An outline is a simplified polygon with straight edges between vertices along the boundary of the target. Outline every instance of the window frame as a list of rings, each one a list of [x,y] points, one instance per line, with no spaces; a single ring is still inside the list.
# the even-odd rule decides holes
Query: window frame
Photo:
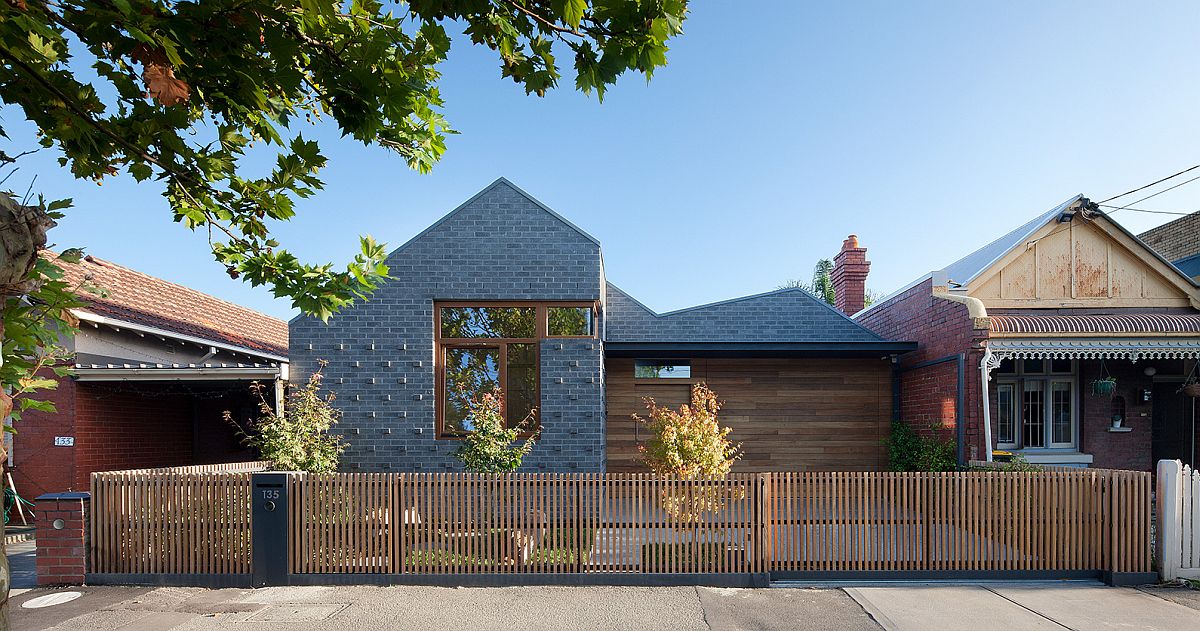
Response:
[[[545,331],[544,339],[595,339],[597,336],[597,329],[599,328],[598,317],[598,311],[595,303],[589,304],[573,304],[543,303],[538,306],[540,315],[536,316],[538,321],[542,326]],[[549,309],[553,307],[589,309],[591,313],[591,333],[586,335],[556,335],[550,334],[548,329],[549,323]]]
[[[494,348],[499,350],[499,362],[497,379],[503,394],[502,407],[506,428],[513,422],[508,416],[508,348],[510,344],[532,344],[535,375],[534,399],[536,403],[533,426],[527,431],[522,431],[519,435],[524,438],[534,436],[540,431],[541,423],[542,380],[541,375],[541,342],[545,340],[580,339],[595,339],[598,327],[596,302],[566,301],[507,301],[485,300],[434,300],[433,306],[435,393],[435,433],[437,439],[458,440],[464,439],[467,433],[447,431],[445,424],[446,370],[447,350],[457,348]],[[534,336],[526,338],[463,338],[443,337],[441,312],[443,308],[468,308],[504,307],[509,308],[534,308]],[[547,335],[548,321],[548,310],[550,306],[564,307],[591,308],[593,315],[593,334],[589,336],[552,336]]]
[[[1025,373],[1023,360],[1014,360],[1012,372],[998,374],[996,379],[997,387],[996,414],[999,419],[1001,386],[1012,386],[1013,442],[1002,442],[996,436],[996,446],[1001,449],[1039,451],[1060,451],[1077,450],[1079,446],[1081,403],[1081,394],[1079,386],[1079,361],[1072,359],[1071,372],[1056,372],[1052,370],[1052,359],[1046,357],[1043,372]],[[1044,446],[1027,446],[1025,438],[1025,398],[1026,384],[1033,381],[1041,382],[1042,402],[1042,434]],[[1054,416],[1053,391],[1055,383],[1067,383],[1070,389],[1071,421],[1071,440],[1067,442],[1054,442]]]

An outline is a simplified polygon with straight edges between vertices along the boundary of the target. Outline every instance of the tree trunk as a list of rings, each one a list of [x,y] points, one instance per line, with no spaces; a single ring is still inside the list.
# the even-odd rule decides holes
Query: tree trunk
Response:
[[[47,231],[56,224],[43,207],[22,205],[8,195],[0,194],[0,306],[6,305],[8,300],[18,300],[31,289],[31,274],[41,250],[47,245]],[[0,631],[9,630],[9,598],[11,579],[4,541],[0,536]],[[0,384],[0,419],[7,421],[13,407],[13,400],[9,393],[12,384]],[[7,489],[7,476],[1,475],[7,468],[8,453],[0,439],[0,493]],[[4,339],[5,322],[0,317],[0,340]],[[5,359],[0,355],[0,366]]]

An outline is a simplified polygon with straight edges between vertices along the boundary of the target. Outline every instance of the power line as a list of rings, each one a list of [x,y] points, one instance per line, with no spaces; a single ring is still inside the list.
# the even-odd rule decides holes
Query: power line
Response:
[[[1174,211],[1168,211],[1144,209],[1129,207],[1120,207],[1104,204],[1100,204],[1098,205],[1104,208],[1121,209],[1136,212],[1155,214],[1171,215],[1180,216],[1185,216],[1193,214],[1199,211],[1188,211],[1184,212]]]
[[[1199,175],[1188,180],[1139,199],[1124,206],[1116,208],[1107,213],[1110,215],[1121,210],[1126,210],[1135,205],[1141,202],[1170,191],[1200,179]]]
[[[1098,204],[1103,204],[1118,198],[1126,196],[1153,186],[1163,182],[1174,178],[1178,176],[1196,169],[1200,168],[1200,164],[1198,164],[1179,172],[1146,185],[1139,187],[1118,195],[1103,200]]]

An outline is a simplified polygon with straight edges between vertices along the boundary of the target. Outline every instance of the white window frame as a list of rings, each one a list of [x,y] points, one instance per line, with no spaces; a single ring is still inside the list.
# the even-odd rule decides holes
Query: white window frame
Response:
[[[997,436],[997,448],[1012,450],[1048,451],[1078,450],[1080,430],[1080,391],[1078,383],[1078,360],[1072,360],[1071,372],[1050,372],[1051,360],[1046,359],[1044,365],[1047,372],[1024,374],[1022,360],[1016,358],[1013,362],[1013,372],[997,376],[997,419],[999,414],[1001,392],[1007,387],[1012,387],[1013,442],[1001,442]],[[1024,400],[1025,384],[1030,381],[1039,381],[1043,383],[1043,428],[1044,446],[1032,447],[1024,444]],[[1055,383],[1068,383],[1070,388],[1071,422],[1071,440],[1067,442],[1054,442],[1053,423],[1053,389]]]

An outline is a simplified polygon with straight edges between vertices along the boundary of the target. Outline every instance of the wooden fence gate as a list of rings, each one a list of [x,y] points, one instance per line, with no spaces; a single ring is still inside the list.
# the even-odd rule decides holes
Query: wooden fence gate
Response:
[[[93,476],[92,571],[111,583],[114,575],[189,574],[257,575],[261,544],[280,548],[281,573],[292,583],[377,582],[424,576],[470,582],[473,575],[503,583],[503,575],[591,575],[593,583],[651,574],[663,580],[738,575],[823,578],[948,576],[1099,576],[1150,572],[1150,474],[1141,472],[1083,469],[1036,472],[882,473],[877,472],[733,474],[721,479],[685,481],[638,474],[530,474],[398,473],[288,474],[279,532],[252,527],[251,474],[107,473]]]
[[[1157,483],[1158,535],[1156,541],[1162,576],[1165,580],[1180,579],[1200,579],[1200,472],[1182,464],[1179,460],[1162,460],[1157,465]]]

